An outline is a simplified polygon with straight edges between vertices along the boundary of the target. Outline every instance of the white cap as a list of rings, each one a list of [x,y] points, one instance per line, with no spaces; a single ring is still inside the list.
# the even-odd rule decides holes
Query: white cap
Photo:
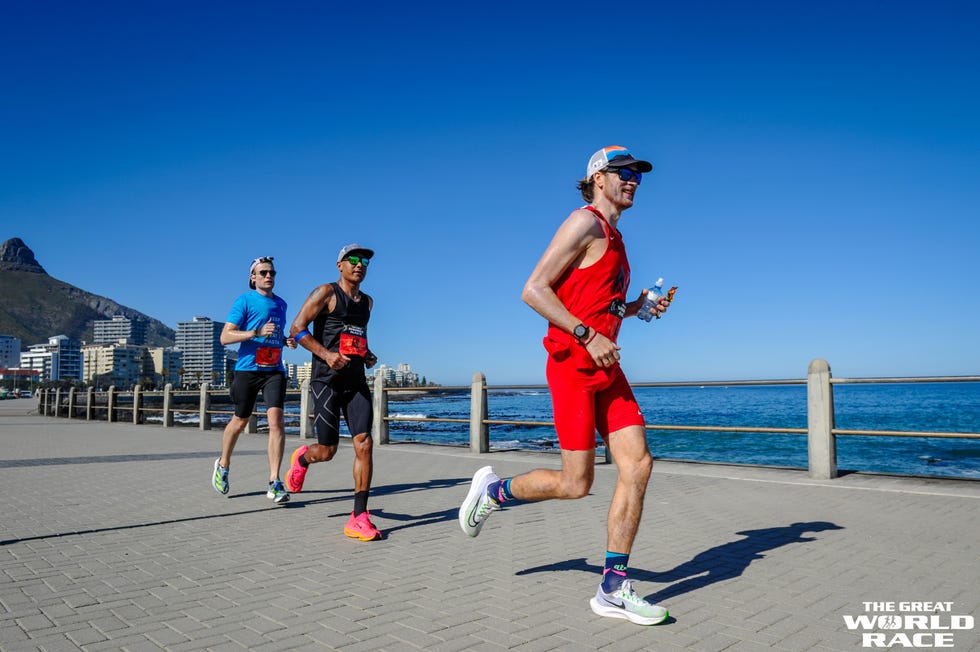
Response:
[[[633,167],[638,171],[642,173],[650,172],[653,168],[652,164],[646,161],[635,159],[625,147],[619,146],[610,146],[599,150],[592,155],[587,166],[586,178],[591,177],[594,173],[607,167],[612,167],[616,168],[625,167]]]

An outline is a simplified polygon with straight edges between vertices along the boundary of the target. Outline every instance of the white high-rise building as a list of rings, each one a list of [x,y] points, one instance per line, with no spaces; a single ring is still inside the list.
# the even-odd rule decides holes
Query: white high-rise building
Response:
[[[131,320],[122,315],[116,315],[110,320],[98,320],[93,323],[94,339],[94,344],[114,344],[119,343],[135,345],[145,345],[146,333],[146,322],[139,320]]]
[[[298,387],[302,387],[303,383],[311,379],[312,373],[312,362],[307,362],[296,367],[296,382]]]
[[[32,345],[27,352],[20,353],[20,368],[40,371],[39,381],[82,380],[82,361],[81,346],[79,342],[71,339],[64,335],[59,335],[49,338],[48,344],[40,344]]]
[[[220,340],[220,334],[223,328],[223,322],[215,322],[206,317],[194,317],[192,322],[178,322],[175,348],[181,351],[183,358],[182,366],[184,370],[182,381],[183,386],[198,386],[202,383],[207,382],[213,385],[225,385],[226,351]]]

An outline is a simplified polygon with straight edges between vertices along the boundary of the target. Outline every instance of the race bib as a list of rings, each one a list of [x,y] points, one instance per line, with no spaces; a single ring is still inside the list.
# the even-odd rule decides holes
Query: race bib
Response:
[[[256,365],[263,367],[278,367],[281,357],[281,349],[274,347],[258,347],[255,354]]]
[[[345,324],[340,334],[339,345],[339,352],[344,355],[366,357],[368,352],[367,345],[366,327]]]

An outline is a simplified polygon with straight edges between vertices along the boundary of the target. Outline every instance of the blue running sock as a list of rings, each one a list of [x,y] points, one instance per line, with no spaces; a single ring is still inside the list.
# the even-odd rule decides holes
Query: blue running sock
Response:
[[[627,578],[627,571],[629,558],[629,554],[606,551],[605,566],[603,574],[602,591],[608,594],[618,589]]]
[[[495,482],[488,485],[487,494],[499,504],[513,500],[514,497],[510,490],[511,479],[506,479]]]

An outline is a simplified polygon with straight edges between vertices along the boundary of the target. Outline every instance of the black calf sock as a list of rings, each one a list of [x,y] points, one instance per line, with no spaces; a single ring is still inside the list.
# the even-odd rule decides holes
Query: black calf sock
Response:
[[[355,492],[354,497],[354,516],[358,516],[367,510],[367,505],[369,494],[369,490],[362,490],[364,491]]]

